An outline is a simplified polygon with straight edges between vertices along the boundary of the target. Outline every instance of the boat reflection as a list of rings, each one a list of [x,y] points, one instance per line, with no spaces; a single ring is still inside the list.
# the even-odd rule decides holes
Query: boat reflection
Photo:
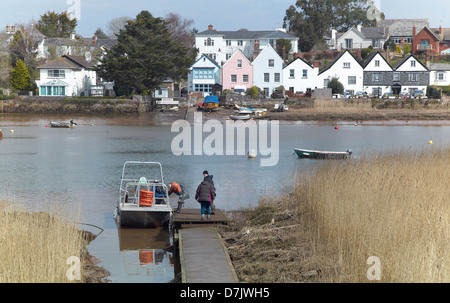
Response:
[[[141,276],[145,278],[145,282],[159,282],[157,283],[171,282],[175,277],[175,266],[176,268],[174,253],[172,247],[170,232],[168,228],[160,228],[142,229],[119,227],[118,230],[120,253],[124,263],[124,269],[127,275],[132,276]],[[155,281],[148,281],[148,278],[155,279]]]

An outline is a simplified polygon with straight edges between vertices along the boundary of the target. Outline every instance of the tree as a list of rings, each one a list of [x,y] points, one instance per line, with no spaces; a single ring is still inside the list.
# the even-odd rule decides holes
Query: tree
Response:
[[[50,38],[68,38],[71,34],[75,33],[75,29],[77,25],[77,21],[74,17],[72,20],[67,12],[57,13],[53,11],[52,12],[48,11],[48,12],[41,16],[41,18],[38,22],[37,27],[40,32],[46,36]]]
[[[114,38],[119,34],[120,30],[123,30],[128,21],[132,20],[132,18],[124,16],[125,17],[118,17],[113,19],[109,21],[107,25],[108,33],[109,36]]]
[[[332,28],[338,31],[346,31],[352,27],[361,24],[364,26],[374,26],[376,21],[367,19],[367,10],[370,4],[365,0],[297,0],[296,4],[289,7],[286,11],[283,27],[299,36],[299,48],[303,51],[308,51],[317,43],[323,41],[326,31]]]
[[[31,89],[30,78],[28,71],[25,65],[21,59],[17,60],[15,67],[11,70],[11,72],[10,81],[12,90],[15,91],[26,91]]]
[[[99,39],[107,39],[109,38],[100,27],[94,32],[94,35]]]
[[[169,31],[172,33],[172,38],[183,43],[184,46],[190,48],[194,46],[194,37],[192,28],[193,20],[189,19],[183,19],[179,14],[173,13],[169,13],[164,20],[168,22]]]
[[[410,44],[407,42],[405,42],[403,46],[403,55],[407,55],[407,54],[411,53],[411,44]]]
[[[332,94],[343,94],[344,92],[344,87],[342,83],[337,79],[339,78],[333,77],[329,82],[327,86],[327,88],[331,88],[332,90]]]
[[[152,92],[156,88],[161,85],[164,79],[170,78],[176,81],[187,78],[188,68],[195,62],[196,52],[196,48],[189,49],[183,46],[181,42],[175,41],[171,38],[171,34],[168,28],[168,23],[160,18],[155,18],[147,11],[142,11],[137,16],[135,20],[128,21],[125,29],[120,31],[117,36],[117,44],[112,47],[100,61],[97,70],[100,76],[115,82],[116,85],[122,88],[132,88],[137,93],[141,94],[148,91]]]
[[[276,40],[276,50],[278,54],[279,54],[281,58],[287,59],[287,57],[286,57],[289,53],[292,47],[292,45],[290,41],[286,39],[280,39]]]

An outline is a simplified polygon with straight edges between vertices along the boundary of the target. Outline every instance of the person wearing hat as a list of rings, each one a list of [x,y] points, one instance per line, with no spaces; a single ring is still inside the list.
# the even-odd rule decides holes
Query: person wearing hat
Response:
[[[213,179],[213,175],[209,175],[208,171],[206,170],[203,171],[204,181],[207,181],[211,183],[214,189],[214,193],[216,191]],[[214,198],[210,205],[211,210],[211,214],[215,214],[215,210],[214,199],[216,198]]]
[[[211,207],[210,207],[215,197],[215,191],[214,187],[211,182],[207,180],[203,180],[199,185],[197,188],[195,198],[201,205],[201,220],[204,220],[206,213],[206,217],[209,221],[210,217],[210,211]]]

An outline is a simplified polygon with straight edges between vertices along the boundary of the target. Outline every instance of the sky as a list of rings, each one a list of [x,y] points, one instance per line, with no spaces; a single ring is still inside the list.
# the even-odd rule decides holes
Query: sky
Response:
[[[216,30],[237,30],[244,28],[251,30],[273,30],[282,27],[286,9],[295,4],[296,0],[224,0],[220,1],[208,0],[92,0],[1,0],[6,2],[0,11],[0,30],[4,30],[8,24],[10,25],[28,23],[39,20],[41,15],[49,11],[61,12],[68,11],[78,19],[77,34],[83,37],[92,37],[97,28],[101,28],[107,33],[107,25],[109,21],[115,18],[124,16],[134,18],[141,10],[147,10],[155,17],[165,17],[169,13],[178,13],[182,18],[193,20],[193,27],[201,31],[206,30],[211,23]],[[374,0],[375,4],[385,15],[387,19],[429,19],[431,27],[439,27],[450,28],[450,18],[446,17],[450,12],[450,0],[429,0],[425,6],[423,1],[415,0]]]

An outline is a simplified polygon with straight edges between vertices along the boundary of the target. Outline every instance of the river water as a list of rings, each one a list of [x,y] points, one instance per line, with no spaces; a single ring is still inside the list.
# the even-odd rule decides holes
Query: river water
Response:
[[[4,139],[0,141],[0,184],[3,198],[26,203],[30,209],[40,210],[56,203],[64,207],[75,207],[80,210],[80,221],[89,224],[86,228],[98,234],[100,230],[92,226],[102,227],[103,231],[89,246],[90,253],[102,261],[98,264],[112,273],[109,279],[113,282],[147,282],[166,283],[173,279],[177,266],[171,251],[163,249],[171,245],[171,237],[167,229],[146,230],[118,228],[113,218],[113,213],[117,205],[118,190],[123,163],[129,160],[157,161],[162,164],[166,183],[173,181],[183,184],[191,192],[191,197],[184,206],[188,208],[200,208],[193,198],[195,189],[202,179],[202,172],[206,169],[213,176],[217,190],[216,208],[231,210],[257,205],[259,198],[265,195],[277,195],[291,188],[293,178],[296,174],[307,173],[308,169],[317,163],[315,160],[297,159],[292,148],[298,148],[344,151],[350,148],[356,157],[367,152],[384,152],[389,150],[438,148],[450,144],[450,126],[400,125],[368,125],[340,124],[338,129],[329,124],[290,122],[279,121],[279,136],[270,136],[268,146],[277,138],[279,155],[275,166],[262,166],[260,154],[256,159],[249,159],[246,155],[230,154],[209,156],[204,150],[200,155],[175,155],[172,146],[175,137],[181,134],[181,128],[171,132],[172,121],[183,118],[181,114],[160,113],[151,114],[113,116],[59,115],[0,115],[0,128],[3,132]],[[56,129],[47,127],[51,121],[68,121],[73,118],[78,125],[72,129]],[[226,119],[220,119],[213,124],[225,131]],[[214,131],[200,133],[202,142]],[[268,130],[275,129],[275,122],[269,122]],[[258,132],[264,127],[257,121]],[[203,126],[208,119],[203,115]],[[172,200],[174,206],[177,200],[174,196]]]

